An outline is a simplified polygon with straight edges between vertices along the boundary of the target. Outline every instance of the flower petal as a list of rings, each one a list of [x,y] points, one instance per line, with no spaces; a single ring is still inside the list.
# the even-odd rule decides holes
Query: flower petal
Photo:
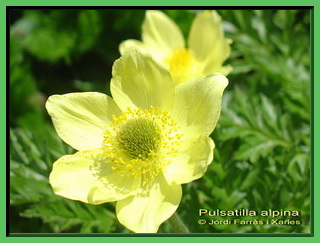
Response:
[[[148,10],[146,13],[146,17],[143,23],[142,28],[142,39],[146,46],[150,48],[155,48],[160,50],[165,55],[169,54],[172,49],[177,48],[185,48],[184,38],[181,31],[175,22],[171,20],[168,16],[161,11],[152,10]]]
[[[194,180],[198,179],[203,176],[207,169],[207,168],[211,163],[213,159],[213,150],[215,146],[211,138],[210,137],[201,137],[187,141],[184,141],[184,145],[179,149],[178,156],[171,158],[171,163],[165,168],[164,175],[169,183],[175,182],[173,183],[181,184],[188,183]]]
[[[139,48],[129,48],[123,55],[122,57],[115,61],[113,68],[113,77],[111,81],[111,92],[116,103],[122,110],[126,110],[127,107],[149,109],[151,106],[160,108],[164,110],[170,110],[174,101],[174,89],[170,74],[162,67],[153,60],[150,55]]]
[[[119,48],[119,50],[122,56],[125,53],[128,48],[133,48],[131,47],[135,48],[137,47],[139,48],[143,48],[145,49],[144,43],[141,43],[143,42],[137,40],[129,39],[130,40],[126,40],[120,43]]]
[[[224,90],[228,83],[228,81],[226,77],[219,73],[214,73],[214,74],[190,80],[181,84],[176,87],[175,105],[172,111],[172,116],[179,122],[183,129],[187,129],[186,134],[191,135],[191,134],[208,136],[211,134],[215,127],[220,115],[222,95]]]
[[[128,39],[130,40],[126,40],[120,43],[119,48],[119,50],[122,56],[128,49],[130,49],[134,48],[139,49],[139,47],[141,51],[146,51],[150,53],[152,57],[153,58],[160,64],[166,67],[166,64],[163,63],[164,58],[166,58],[168,54],[164,52],[162,51],[164,50],[159,49],[155,46],[148,46],[144,43],[140,41],[136,40]]]
[[[135,194],[140,186],[140,178],[135,179],[131,177],[121,176],[116,172],[111,169],[111,164],[106,157],[102,154],[100,150],[95,150],[91,151],[85,151],[79,152],[73,155],[66,155],[57,160],[53,165],[53,169],[50,175],[50,183],[52,186],[55,194],[71,199],[80,201],[91,204],[99,204],[112,201],[120,200]]]
[[[89,150],[101,147],[104,136],[105,126],[112,121],[112,114],[116,115],[121,112],[113,100],[108,96],[101,93],[91,92],[85,92],[81,93],[71,93],[63,95],[56,95],[50,96],[46,104],[46,108],[52,119],[56,130],[59,135],[64,141],[77,150]]]
[[[222,65],[225,60],[229,57],[230,53],[230,48],[231,40],[225,38],[221,22],[221,18],[216,11],[205,11],[197,15],[192,24],[191,29],[189,33],[189,46],[195,53],[199,60],[205,62],[204,74],[208,74],[214,72],[221,72],[230,71],[230,69],[222,69]]]
[[[144,233],[156,233],[161,223],[168,219],[176,210],[180,202],[182,193],[181,186],[176,184],[169,185],[166,181],[162,174],[150,185],[150,188],[146,188],[147,183],[136,195],[117,202],[116,209],[118,218],[121,224],[122,224],[129,229],[135,232]]]

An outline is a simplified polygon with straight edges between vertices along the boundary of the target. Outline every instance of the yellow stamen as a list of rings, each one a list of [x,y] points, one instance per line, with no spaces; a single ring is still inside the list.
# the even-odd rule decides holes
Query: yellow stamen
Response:
[[[103,143],[106,156],[111,160],[112,166],[112,170],[116,171],[123,176],[133,176],[131,177],[141,176],[143,185],[154,178],[162,172],[164,167],[170,163],[170,157],[176,152],[175,149],[180,142],[182,136],[180,127],[177,124],[167,113],[157,108],[152,107],[148,110],[144,109],[138,109],[134,110],[129,108],[126,112],[121,113],[118,117],[114,116],[113,121],[108,127],[104,134],[104,141]]]
[[[200,63],[196,58],[196,57],[192,50],[188,50],[183,48],[177,48],[172,51],[170,55],[164,59],[164,61],[168,66],[170,72],[175,83],[176,84],[178,84],[187,81],[192,78],[196,77],[201,76],[202,72],[202,67]]]

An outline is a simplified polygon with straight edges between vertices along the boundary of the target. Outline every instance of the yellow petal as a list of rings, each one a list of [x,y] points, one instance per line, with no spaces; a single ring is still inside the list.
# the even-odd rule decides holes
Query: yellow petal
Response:
[[[229,57],[230,53],[230,48],[231,40],[225,38],[221,22],[221,18],[216,11],[205,11],[197,15],[192,24],[191,29],[189,33],[189,48],[193,50],[200,61],[204,62],[205,66],[204,70],[204,74],[208,74],[214,72],[221,72],[227,74],[225,71],[231,71],[229,70],[223,70],[222,67],[223,62]]]
[[[168,55],[172,49],[177,48],[185,48],[184,38],[181,31],[175,22],[170,19],[167,15],[160,11],[150,10],[146,12],[146,17],[143,23],[142,28],[142,39],[146,46],[149,47],[159,49],[164,55]]]
[[[121,176],[116,172],[111,169],[112,164],[108,160],[99,150],[94,150],[92,151],[79,152],[73,155],[66,155],[57,160],[53,165],[53,169],[50,175],[50,182],[56,194],[67,198],[80,201],[91,204],[99,204],[112,201],[120,200],[135,194],[140,186],[140,178]]]
[[[115,101],[120,108],[124,111],[127,107],[149,109],[151,106],[160,108],[164,110],[170,110],[173,104],[174,89],[170,74],[162,67],[154,61],[148,53],[136,48],[129,48],[123,55],[122,57],[116,60],[113,66],[113,77],[111,81],[111,92]]]
[[[77,150],[89,150],[101,147],[103,139],[103,134],[105,130],[105,126],[112,121],[112,114],[118,115],[121,112],[113,100],[109,97],[101,93],[91,92],[84,92],[82,93],[71,93],[63,95],[56,95],[50,96],[46,104],[46,108],[52,119],[56,130],[58,134],[64,141]]]
[[[182,142],[184,143],[179,150],[177,156],[170,158],[171,163],[165,168],[164,174],[169,183],[173,182],[179,184],[189,183],[194,180],[198,179],[203,176],[207,169],[207,168],[211,163],[213,159],[213,150],[215,146],[211,138],[202,136],[195,139]]]
[[[133,231],[139,233],[156,233],[161,223],[168,219],[176,210],[180,202],[182,193],[181,186],[176,184],[169,185],[166,181],[163,175],[159,175],[151,185],[146,184],[144,187],[142,187],[136,195],[117,202],[116,208],[117,216],[121,224]]]
[[[226,77],[219,73],[214,73],[214,74],[190,80],[181,84],[176,87],[175,101],[175,105],[172,111],[172,116],[179,122],[183,129],[186,129],[186,134],[189,135],[191,134],[207,136],[211,134],[215,127],[220,115],[222,95],[224,90],[228,83],[228,81]]]

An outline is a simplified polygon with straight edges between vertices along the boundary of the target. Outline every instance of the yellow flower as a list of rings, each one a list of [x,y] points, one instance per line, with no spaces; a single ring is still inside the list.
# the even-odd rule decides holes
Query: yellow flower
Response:
[[[202,177],[213,158],[214,142],[208,137],[215,127],[220,114],[222,94],[228,82],[222,74],[215,74],[184,83],[174,88],[169,72],[156,63],[148,54],[132,49],[114,63],[111,84],[112,99],[106,95],[95,92],[74,93],[50,96],[46,104],[48,112],[52,118],[56,131],[63,140],[79,152],[72,155],[65,155],[55,162],[49,179],[55,194],[71,199],[93,204],[117,201],[116,208],[117,217],[121,224],[135,232],[157,232],[159,225],[166,220],[176,211],[181,199],[181,184],[190,182]]]
[[[175,84],[184,82],[190,79],[215,72],[219,72],[226,75],[231,71],[231,66],[222,66],[224,61],[229,57],[231,40],[225,38],[221,23],[221,18],[216,11],[204,11],[196,16],[192,24],[188,39],[189,48],[187,48],[181,31],[177,25],[161,11],[153,11],[146,11],[146,17],[142,26],[142,42],[137,40],[127,40],[121,43],[119,48],[121,53],[131,46],[138,46],[150,52],[155,59],[170,71]]]

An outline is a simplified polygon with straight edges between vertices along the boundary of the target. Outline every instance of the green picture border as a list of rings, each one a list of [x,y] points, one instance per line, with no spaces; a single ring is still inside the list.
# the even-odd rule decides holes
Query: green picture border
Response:
[[[1,54],[0,73],[3,81],[0,82],[1,96],[0,108],[2,113],[7,118],[0,121],[2,134],[1,147],[2,162],[0,164],[0,171],[4,174],[1,178],[1,190],[2,200],[0,201],[1,213],[0,242],[16,242],[20,241],[33,242],[39,242],[44,240],[49,243],[58,241],[67,242],[75,242],[79,243],[86,242],[93,240],[97,242],[117,240],[115,241],[126,242],[130,241],[142,243],[147,242],[151,240],[155,243],[161,242],[164,240],[172,242],[183,241],[186,243],[198,241],[205,242],[211,242],[216,240],[222,243],[231,241],[244,242],[250,242],[257,241],[261,242],[274,241],[306,242],[311,241],[317,241],[320,237],[315,227],[319,221],[319,217],[315,217],[314,221],[311,225],[311,232],[315,232],[315,234],[251,234],[247,233],[243,234],[196,234],[198,237],[182,236],[179,234],[170,234],[170,236],[163,234],[140,234],[141,238],[131,234],[94,234],[94,238],[89,234],[50,234],[51,237],[47,237],[43,238],[42,236],[49,236],[49,234],[14,234],[14,236],[6,236],[6,230],[7,226],[6,217],[6,205],[9,201],[6,185],[8,178],[6,178],[6,158],[9,158],[8,144],[6,143],[8,136],[6,129],[9,120],[6,111],[9,107],[6,99],[9,81],[5,81],[9,76],[8,64],[6,58],[7,47],[6,42],[7,6],[114,6],[169,6],[195,6],[234,6],[235,8],[241,6],[268,6],[272,7],[281,6],[314,6],[311,12],[312,23],[311,27],[314,31],[311,36],[311,43],[312,47],[311,56],[312,60],[311,78],[313,78],[311,101],[311,105],[314,112],[313,117],[311,117],[311,141],[313,148],[317,148],[319,144],[319,125],[313,124],[320,124],[319,113],[316,112],[320,102],[319,95],[317,96],[316,91],[320,90],[319,83],[319,69],[313,69],[319,65],[319,47],[314,43],[320,43],[320,29],[318,25],[320,16],[320,1],[316,0],[264,0],[260,1],[246,0],[228,0],[220,1],[208,0],[186,1],[178,0],[180,1],[165,0],[157,1],[137,0],[133,2],[128,0],[111,2],[104,0],[92,0],[88,1],[80,0],[76,1],[72,0],[49,0],[45,1],[41,0],[2,0],[0,6],[0,24],[3,35],[0,41],[1,46],[0,50]],[[314,215],[319,215],[319,206],[320,180],[316,173],[320,171],[317,161],[319,157],[319,150],[314,150],[314,158],[311,154],[313,163],[312,167],[311,180],[315,179],[312,189],[314,211]]]

